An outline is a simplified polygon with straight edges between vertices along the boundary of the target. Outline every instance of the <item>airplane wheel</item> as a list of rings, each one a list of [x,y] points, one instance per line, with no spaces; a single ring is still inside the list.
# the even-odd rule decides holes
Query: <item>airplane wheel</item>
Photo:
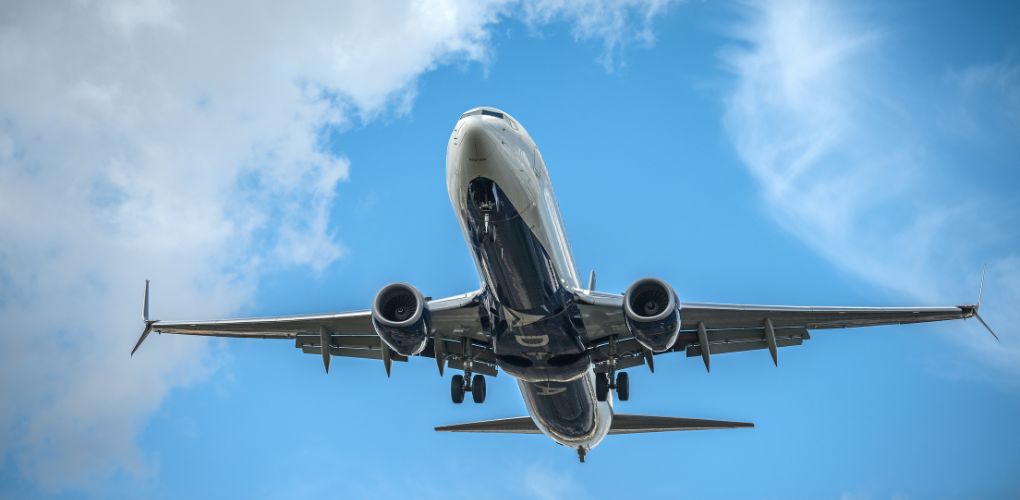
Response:
[[[451,380],[451,396],[453,403],[458,404],[462,403],[464,399],[464,379],[462,375],[454,375]]]
[[[625,372],[620,372],[617,376],[616,382],[617,388],[616,388],[618,397],[622,401],[627,401],[629,398],[629,375]]]
[[[485,401],[486,393],[486,383],[485,378],[481,375],[474,375],[472,382],[472,388],[471,390],[473,401],[479,405]]]
[[[596,394],[598,401],[602,402],[607,400],[609,390],[608,375],[603,373],[598,373],[600,374],[596,374]]]

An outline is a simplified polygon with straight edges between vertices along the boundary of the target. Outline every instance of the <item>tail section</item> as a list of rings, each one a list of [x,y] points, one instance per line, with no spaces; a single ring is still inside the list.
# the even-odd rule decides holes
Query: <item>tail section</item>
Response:
[[[441,432],[467,432],[490,433],[531,434],[541,434],[531,417],[525,416],[467,423],[442,426],[435,427],[435,430]]]
[[[754,423],[671,417],[624,414],[618,414],[613,417],[613,421],[609,433],[610,435],[678,431],[744,428],[754,428]]]
[[[613,419],[609,434],[628,434],[679,431],[742,428],[754,428],[754,423],[670,417],[623,414],[616,414]],[[539,434],[540,431],[531,418],[526,416],[442,426],[435,427],[435,431],[448,432],[506,433],[513,434]]]

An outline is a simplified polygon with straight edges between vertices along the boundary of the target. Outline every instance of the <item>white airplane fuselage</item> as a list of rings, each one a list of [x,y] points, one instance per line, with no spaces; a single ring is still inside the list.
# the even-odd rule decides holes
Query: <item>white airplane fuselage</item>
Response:
[[[529,413],[539,429],[556,442],[586,452],[606,437],[612,422],[612,396],[600,403],[596,398],[594,368],[579,336],[583,329],[572,292],[581,286],[546,167],[537,146],[522,125],[505,112],[492,108],[477,108],[464,113],[456,125],[448,143],[446,167],[448,193],[476,265],[485,294],[494,351],[501,369],[517,379]]]
[[[143,329],[131,352],[132,356],[151,332],[224,337],[288,339],[304,352],[321,356],[327,374],[332,356],[381,360],[388,376],[394,362],[419,356],[435,358],[441,376],[446,365],[465,372],[451,377],[451,400],[460,404],[468,391],[476,403],[485,402],[485,375],[494,376],[499,370],[516,379],[530,416],[442,426],[436,431],[544,434],[556,442],[577,450],[580,460],[609,434],[744,428],[753,427],[753,423],[614,413],[613,394],[625,402],[629,397],[629,377],[621,369],[645,364],[652,371],[654,355],[675,352],[701,357],[707,371],[715,354],[768,349],[773,365],[778,365],[778,348],[800,345],[813,330],[875,326],[976,318],[994,337],[994,333],[978,314],[979,304],[936,307],[821,307],[681,302],[672,287],[662,279],[639,278],[622,294],[599,293],[591,282],[582,289],[544,160],[528,132],[507,113],[491,108],[475,108],[461,115],[449,139],[446,163],[448,193],[481,280],[480,290],[432,301],[408,283],[390,283],[377,293],[370,310],[308,315],[190,321],[150,320],[148,280],[143,301]]]

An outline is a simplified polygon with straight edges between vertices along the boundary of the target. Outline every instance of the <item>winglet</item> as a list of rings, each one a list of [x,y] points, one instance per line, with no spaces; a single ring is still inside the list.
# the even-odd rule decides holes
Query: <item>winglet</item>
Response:
[[[997,341],[1001,343],[1001,341],[997,335],[993,330],[983,319],[978,313],[976,307],[974,310],[974,316],[989,332]]]
[[[994,331],[983,319],[980,315],[979,311],[983,295],[983,290],[987,265],[982,267],[982,272],[980,280],[979,291],[976,304],[971,307],[973,315],[1000,344],[1002,342]]]
[[[143,331],[131,352],[131,357],[136,352],[145,340],[152,330],[152,326],[156,321],[149,321],[149,280],[145,280],[145,287],[143,303],[143,311],[142,313],[144,325],[145,325]]]
[[[979,309],[982,300],[984,283],[985,279],[987,265],[983,265],[982,270],[979,287],[979,291],[976,304],[975,305],[975,310]]]
[[[143,321],[148,323],[149,319],[149,285],[150,281],[145,279],[145,287],[143,303]]]

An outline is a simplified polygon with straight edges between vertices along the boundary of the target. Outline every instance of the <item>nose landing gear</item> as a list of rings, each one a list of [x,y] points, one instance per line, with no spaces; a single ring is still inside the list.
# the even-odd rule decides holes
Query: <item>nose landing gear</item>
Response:
[[[464,402],[465,392],[471,392],[473,401],[477,404],[481,404],[485,401],[486,393],[486,382],[484,376],[475,374],[472,378],[471,373],[467,373],[467,377],[460,375],[454,375],[451,379],[451,398],[453,403],[458,404]]]

